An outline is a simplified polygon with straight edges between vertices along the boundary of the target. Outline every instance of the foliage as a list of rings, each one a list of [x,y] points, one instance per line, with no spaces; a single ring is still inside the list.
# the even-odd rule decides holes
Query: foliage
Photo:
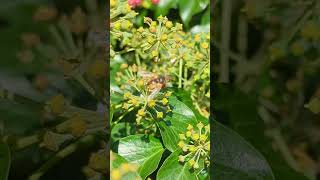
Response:
[[[111,7],[110,31],[111,35],[111,45],[110,54],[111,74],[116,75],[111,77],[111,103],[112,115],[110,121],[111,126],[112,146],[113,153],[124,158],[127,162],[137,164],[137,171],[142,179],[149,177],[159,179],[184,179],[209,178],[210,129],[208,124],[210,91],[209,84],[209,33],[194,34],[183,31],[183,24],[173,22],[165,16],[160,15],[155,21],[148,17],[144,17],[144,25],[140,26],[134,23],[139,14],[132,10],[127,1],[117,0]],[[193,110],[181,101],[188,99],[195,103],[190,104]],[[192,93],[181,100],[177,97],[188,91]],[[197,117],[195,113],[202,114]]]

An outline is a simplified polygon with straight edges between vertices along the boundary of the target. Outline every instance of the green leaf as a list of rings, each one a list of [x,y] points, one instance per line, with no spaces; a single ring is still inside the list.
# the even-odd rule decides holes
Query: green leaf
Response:
[[[159,140],[151,136],[147,137],[144,135],[132,135],[127,137],[120,139],[119,143],[118,150],[119,155],[123,156],[129,163],[135,163],[139,164],[139,169],[138,171],[143,180],[144,179],[149,175],[156,170],[160,161],[163,151],[164,153],[164,148]]]
[[[157,17],[161,15],[163,15],[163,16],[167,14],[170,8],[175,8],[177,3],[177,0],[161,0],[157,6],[156,13],[155,12],[156,16]]]
[[[204,4],[206,3],[199,3],[199,1],[195,0],[192,1],[188,0],[179,0],[179,10],[180,16],[184,23],[184,24],[188,24],[190,21],[193,15],[194,15],[200,12],[206,8],[208,6]]]
[[[111,167],[114,168],[118,168],[122,165],[120,164],[127,163],[129,162],[124,158],[118,154],[113,152],[111,152],[113,157],[113,161],[111,161]]]
[[[190,124],[196,127],[197,122],[198,122],[192,110],[186,105],[180,101],[175,97],[171,96],[169,99],[170,106],[172,106],[172,112],[167,114],[164,119],[160,121],[157,123],[162,137],[163,142],[166,148],[172,152],[173,152],[178,148],[179,134],[181,133],[185,133],[186,130],[189,123]]]
[[[5,143],[0,143],[0,179],[3,180],[7,180],[8,178],[10,167],[11,161],[11,157],[10,150],[8,146],[9,145],[3,144]]]
[[[252,146],[239,135],[235,132],[225,127],[219,123],[215,121],[213,121],[214,132],[213,137],[214,148],[212,153],[213,157],[212,173],[213,179],[218,179],[239,180],[237,179],[246,180],[262,179],[265,180],[273,180],[275,179],[272,171],[264,157]]]
[[[157,174],[157,180],[195,180],[197,179],[195,173],[191,173],[193,172],[190,170],[190,165],[187,163],[181,164],[178,159],[180,152],[178,149],[177,151],[173,152],[164,162]]]

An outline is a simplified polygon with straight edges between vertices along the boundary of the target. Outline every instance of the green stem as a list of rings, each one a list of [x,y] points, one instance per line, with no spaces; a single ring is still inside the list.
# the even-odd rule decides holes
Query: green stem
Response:
[[[184,59],[180,58],[179,63],[179,86],[177,87],[182,88],[182,80],[183,76],[182,78],[183,64],[183,60]]]

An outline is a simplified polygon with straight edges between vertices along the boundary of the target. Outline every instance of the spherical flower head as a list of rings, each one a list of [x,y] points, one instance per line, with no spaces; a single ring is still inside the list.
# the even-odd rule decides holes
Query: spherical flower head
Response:
[[[157,113],[157,118],[163,118],[163,112],[157,112],[156,115]]]

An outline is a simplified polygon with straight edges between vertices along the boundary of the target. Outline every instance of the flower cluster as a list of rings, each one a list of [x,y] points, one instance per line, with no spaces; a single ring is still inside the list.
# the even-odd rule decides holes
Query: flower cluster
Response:
[[[110,50],[111,63],[120,58],[125,59],[130,64],[135,64],[139,67],[146,66],[153,71],[159,74],[170,74],[172,77],[172,85],[186,90],[192,93],[192,98],[196,107],[197,107],[201,114],[207,117],[209,116],[210,82],[210,42],[210,37],[209,33],[198,33],[194,34],[183,30],[183,25],[179,23],[174,23],[164,16],[160,16],[155,20],[148,17],[144,17],[144,26],[135,26],[134,18],[137,14],[132,9],[128,10],[128,5],[122,1],[118,1],[117,5],[111,10],[111,14],[115,14],[117,16],[111,16],[111,52]],[[127,10],[126,13],[120,12],[123,8]]]
[[[120,107],[127,112],[134,110],[138,110],[136,114],[136,120],[137,124],[141,124],[143,119],[151,121],[155,119],[160,119],[164,118],[165,114],[171,111],[168,98],[171,96],[172,92],[162,90],[162,84],[151,83],[153,81],[157,81],[158,75],[146,71],[139,68],[135,65],[129,66],[126,64],[122,64],[120,68],[124,71],[117,72],[116,76],[116,80],[120,86],[120,87],[123,92],[123,102]]]
[[[178,145],[182,150],[183,154],[179,156],[179,161],[183,163],[188,162],[191,167],[195,169],[200,169],[198,168],[202,167],[200,163],[204,163],[208,167],[210,163],[210,126],[208,125],[205,126],[204,124],[200,122],[194,128],[193,126],[189,124],[187,128],[187,132],[183,134],[179,134],[180,138],[180,143],[179,141]],[[203,160],[205,161],[200,161]]]

